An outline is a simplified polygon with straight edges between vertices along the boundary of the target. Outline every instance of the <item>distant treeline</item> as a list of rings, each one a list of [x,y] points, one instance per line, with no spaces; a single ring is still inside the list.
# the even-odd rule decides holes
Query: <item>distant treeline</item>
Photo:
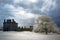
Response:
[[[32,31],[33,30],[33,26],[28,27],[30,28],[24,27],[19,27],[18,26],[17,31]]]

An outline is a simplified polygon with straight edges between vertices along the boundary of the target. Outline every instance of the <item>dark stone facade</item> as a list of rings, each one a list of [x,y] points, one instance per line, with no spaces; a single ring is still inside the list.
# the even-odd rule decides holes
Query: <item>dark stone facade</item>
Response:
[[[3,25],[3,31],[17,31],[18,23],[15,22],[14,19],[6,19],[8,20],[4,20]]]

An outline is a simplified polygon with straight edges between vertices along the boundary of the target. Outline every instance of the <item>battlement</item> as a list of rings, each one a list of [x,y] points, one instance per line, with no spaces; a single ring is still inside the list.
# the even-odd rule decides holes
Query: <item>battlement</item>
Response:
[[[4,23],[16,23],[14,19],[4,19]]]

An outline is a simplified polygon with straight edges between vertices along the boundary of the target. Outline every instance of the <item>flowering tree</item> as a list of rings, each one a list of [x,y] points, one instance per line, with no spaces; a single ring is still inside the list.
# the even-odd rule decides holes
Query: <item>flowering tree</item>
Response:
[[[35,23],[33,31],[36,32],[45,32],[47,34],[51,32],[57,31],[57,26],[52,20],[49,16],[42,15],[38,17],[37,16]]]

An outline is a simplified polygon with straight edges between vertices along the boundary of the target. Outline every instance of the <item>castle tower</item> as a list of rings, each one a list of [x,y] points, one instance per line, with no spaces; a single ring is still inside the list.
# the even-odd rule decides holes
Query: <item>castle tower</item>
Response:
[[[3,27],[3,31],[16,31],[18,26],[18,23],[15,22],[13,18],[13,20],[11,19],[7,19],[7,22],[4,18]]]

